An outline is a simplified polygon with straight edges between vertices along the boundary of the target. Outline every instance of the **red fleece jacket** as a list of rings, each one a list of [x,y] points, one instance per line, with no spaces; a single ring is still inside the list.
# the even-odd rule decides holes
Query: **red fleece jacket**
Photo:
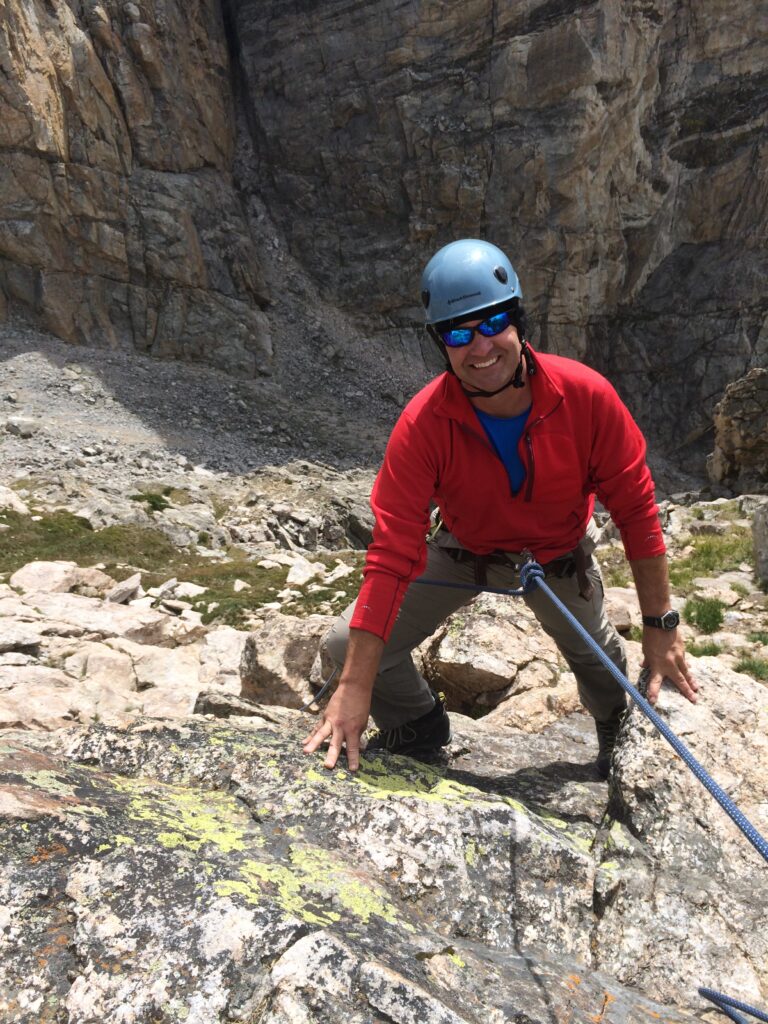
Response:
[[[370,498],[376,521],[364,571],[364,579],[350,626],[388,638],[408,584],[423,572],[426,562],[426,538],[432,501],[438,504],[444,523],[465,548],[482,555],[498,549],[518,552],[528,549],[541,564],[573,550],[584,535],[597,495],[619,528],[628,560],[660,556],[665,550],[643,436],[610,383],[597,372],[573,360],[546,354],[535,354],[537,372],[531,378],[532,408],[518,449],[527,475],[520,492],[512,493],[506,469],[490,443],[457,378],[446,372],[431,382],[408,403],[393,430]]]

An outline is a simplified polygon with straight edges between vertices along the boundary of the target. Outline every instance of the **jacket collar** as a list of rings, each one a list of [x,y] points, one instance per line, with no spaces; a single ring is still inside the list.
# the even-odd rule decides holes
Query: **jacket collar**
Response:
[[[439,380],[437,391],[437,399],[434,409],[436,414],[461,421],[468,421],[474,424],[476,420],[471,402],[463,390],[457,376],[446,371]],[[547,366],[547,357],[535,353],[529,343],[528,348],[534,355],[536,373],[530,378],[532,405],[537,419],[547,416],[564,398],[564,394],[549,372]]]

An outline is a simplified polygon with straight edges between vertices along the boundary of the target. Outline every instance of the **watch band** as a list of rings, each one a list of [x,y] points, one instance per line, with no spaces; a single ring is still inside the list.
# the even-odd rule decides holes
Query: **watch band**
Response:
[[[673,630],[679,625],[680,619],[679,613],[674,610],[668,610],[661,616],[643,616],[642,621],[644,625],[664,630]]]

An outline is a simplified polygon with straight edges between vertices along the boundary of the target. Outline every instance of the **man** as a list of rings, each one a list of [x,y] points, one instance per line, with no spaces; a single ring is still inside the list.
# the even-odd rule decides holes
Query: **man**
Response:
[[[676,612],[671,612],[665,550],[642,435],[608,380],[574,360],[533,352],[526,339],[526,323],[518,277],[503,251],[487,242],[467,238],[443,247],[428,263],[421,281],[428,330],[446,357],[447,370],[410,400],[393,430],[370,500],[376,521],[358,600],[337,622],[326,639],[327,650],[343,671],[319,725],[303,744],[307,754],[329,740],[325,767],[334,767],[344,745],[350,770],[359,767],[360,740],[370,713],[379,727],[367,746],[430,760],[451,740],[446,708],[415,669],[410,652],[450,614],[473,599],[471,590],[415,584],[416,577],[506,587],[519,585],[519,568],[529,552],[545,567],[547,583],[622,671],[627,673],[623,642],[605,616],[600,571],[592,555],[596,531],[591,518],[596,494],[618,526],[634,577],[643,618],[643,652],[649,674],[648,699],[655,703],[663,678],[669,678],[686,698],[695,703],[697,686],[687,667]],[[595,719],[599,749],[597,771],[605,779],[626,700],[622,688],[541,591],[525,597],[545,631],[553,637],[575,675],[581,701]],[[433,503],[440,512],[440,527],[426,540]]]

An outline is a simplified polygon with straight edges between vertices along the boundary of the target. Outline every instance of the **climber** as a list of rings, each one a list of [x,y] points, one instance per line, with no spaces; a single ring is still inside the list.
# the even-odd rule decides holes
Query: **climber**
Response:
[[[351,770],[357,770],[362,736],[370,713],[378,727],[368,740],[367,749],[383,749],[429,761],[451,740],[446,707],[415,667],[410,653],[454,612],[474,598],[472,591],[413,583],[418,577],[499,587],[519,586],[519,568],[529,552],[544,567],[547,584],[626,675],[624,643],[605,615],[600,570],[593,555],[598,533],[592,515],[596,495],[617,525],[635,582],[642,615],[644,661],[649,670],[648,698],[653,704],[666,677],[693,703],[698,687],[687,666],[676,612],[671,609],[665,550],[643,436],[607,379],[575,360],[534,352],[528,340],[519,279],[505,253],[486,241],[463,239],[441,248],[428,263],[420,281],[427,329],[445,359],[447,368],[407,404],[392,432],[371,496],[375,524],[359,596],[333,625],[324,643],[342,674],[320,722],[303,744],[307,754],[329,741],[325,767],[334,767],[344,746]],[[598,743],[597,773],[605,779],[626,703],[621,687],[543,595],[535,590],[524,598],[575,674],[580,700],[595,721]],[[431,507],[437,512],[437,525],[429,532]]]

